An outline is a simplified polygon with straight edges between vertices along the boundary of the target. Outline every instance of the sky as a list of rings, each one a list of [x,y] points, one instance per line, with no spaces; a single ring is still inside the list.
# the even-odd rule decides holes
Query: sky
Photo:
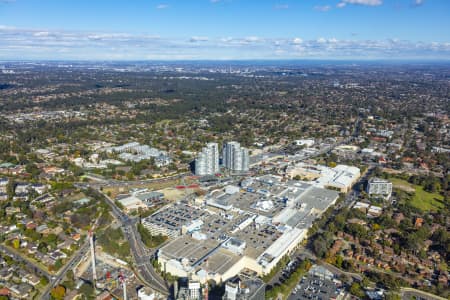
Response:
[[[390,59],[450,60],[450,0],[160,0],[0,0],[0,60],[154,60],[203,60],[268,59],[355,59],[359,60]]]

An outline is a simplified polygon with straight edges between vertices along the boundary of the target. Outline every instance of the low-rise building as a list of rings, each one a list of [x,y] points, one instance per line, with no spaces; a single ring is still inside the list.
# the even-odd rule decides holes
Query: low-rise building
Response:
[[[257,300],[264,299],[265,295],[265,286],[264,282],[260,279],[256,277],[249,277],[243,274],[240,274],[228,280],[225,284],[225,293],[222,300]]]
[[[32,286],[26,283],[19,283],[21,284],[16,284],[12,286],[9,287],[12,294],[14,296],[20,299],[29,299],[31,295],[33,288]]]
[[[127,213],[133,211],[137,210],[140,208],[146,209],[148,207],[147,206],[143,201],[138,198],[134,196],[130,196],[122,199],[117,200],[123,207],[124,209]]]
[[[371,196],[375,196],[382,197],[386,199],[390,199],[392,192],[392,183],[389,181],[384,179],[376,178],[372,178],[368,181],[367,188],[367,193]]]
[[[209,280],[219,282],[228,280],[243,270],[248,269],[259,275],[268,274],[285,255],[292,253],[305,238],[315,219],[319,218],[338,198],[338,192],[318,187],[308,183],[293,181],[284,182],[275,176],[262,176],[246,180],[244,185],[248,187],[244,190],[225,188],[212,191],[205,197],[205,202],[198,207],[182,202],[172,205],[143,220],[142,223],[154,234],[165,234],[173,239],[159,249],[157,256],[159,262],[166,272],[179,277],[190,277],[203,283]],[[262,202],[271,204],[263,207]]]
[[[156,295],[155,294],[152,290],[148,288],[143,286],[144,287],[139,288],[137,292],[138,300],[154,300],[156,299]]]
[[[8,178],[0,178],[0,194],[7,194],[8,190],[9,180]]]
[[[175,300],[201,300],[206,298],[203,293],[208,290],[204,290],[201,285],[200,282],[192,280],[187,280],[181,279],[178,283],[178,280],[174,285],[174,296]]]
[[[297,140],[294,140],[294,144],[298,146],[303,146],[308,147],[308,148],[313,146],[315,143],[314,139],[301,139]]]
[[[360,170],[356,167],[344,165],[338,165],[333,168],[321,165],[317,165],[307,164],[302,162],[297,164],[294,166],[289,166],[286,170],[286,175],[291,178],[299,176],[315,186],[336,190],[342,192],[347,192],[351,189],[352,185],[356,183],[360,176]]]
[[[147,159],[154,159],[156,166],[160,167],[165,166],[170,164],[172,160],[169,156],[167,152],[156,149],[151,147],[147,145],[142,145],[136,142],[131,142],[121,146],[111,147],[106,149],[106,153],[118,153],[120,159],[127,161],[139,162],[139,161]]]

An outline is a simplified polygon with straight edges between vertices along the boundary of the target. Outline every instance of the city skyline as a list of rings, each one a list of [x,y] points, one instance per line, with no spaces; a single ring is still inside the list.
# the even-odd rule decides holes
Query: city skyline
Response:
[[[377,0],[257,1],[235,0],[161,1],[136,1],[131,4],[124,1],[46,1],[4,0],[0,3],[0,58],[4,60],[52,59],[83,60],[202,60],[267,59],[391,59],[450,60],[450,32],[445,28],[450,28],[450,2],[442,0]]]

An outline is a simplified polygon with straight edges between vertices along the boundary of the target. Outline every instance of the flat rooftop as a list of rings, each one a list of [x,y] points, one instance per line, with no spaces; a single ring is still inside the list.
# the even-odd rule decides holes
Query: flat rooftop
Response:
[[[267,224],[268,225],[256,226],[250,225],[244,229],[230,235],[233,237],[246,242],[247,246],[243,254],[255,259],[267,249],[274,242],[279,238],[282,234],[275,226]]]
[[[191,237],[187,235],[185,235],[171,241],[160,249],[160,254],[158,255],[163,255],[169,259],[174,259],[180,261],[184,258],[187,258],[191,264],[195,263],[219,245],[220,243],[211,239],[203,240],[196,240]]]
[[[143,223],[152,223],[159,226],[165,227],[171,230],[180,230],[183,225],[187,225],[193,220],[206,218],[210,214],[204,210],[197,207],[191,206],[187,204],[182,202],[178,202],[161,210],[154,214],[148,217],[143,219]]]
[[[174,267],[196,271],[200,269],[222,275],[244,256],[259,261],[262,256],[266,255],[266,265],[283,254],[287,248],[298,242],[305,236],[307,230],[319,216],[339,198],[339,192],[318,187],[307,182],[293,181],[283,182],[279,176],[264,176],[245,179],[246,183],[240,190],[228,191],[226,189],[216,190],[206,196],[203,204],[197,207],[182,202],[174,204],[144,220],[169,228],[181,229],[182,226],[198,220],[199,225],[192,228],[189,232],[193,234],[194,238],[187,234],[179,237],[163,246],[158,255],[163,259],[170,262]],[[246,243],[237,250],[231,246],[227,250],[221,245],[231,237]]]
[[[339,196],[338,192],[326,189],[316,187],[312,187],[304,193],[300,201],[305,204],[310,208],[315,208],[313,209],[324,211],[337,200]]]
[[[204,269],[210,272],[221,274],[225,273],[229,269],[240,260],[242,256],[237,255],[223,248],[218,248],[213,254],[208,257],[207,261],[203,261],[199,266]]]

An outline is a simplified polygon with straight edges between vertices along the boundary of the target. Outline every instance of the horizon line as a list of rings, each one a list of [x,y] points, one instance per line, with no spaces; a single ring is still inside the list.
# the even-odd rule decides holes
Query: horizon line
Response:
[[[379,61],[389,62],[450,62],[450,58],[366,58],[368,59],[360,58],[252,58],[248,59],[230,58],[223,59],[219,58],[215,59],[210,58],[174,59],[93,59],[74,59],[70,58],[50,59],[52,58],[44,59],[33,59],[0,59],[0,63],[17,62],[228,62],[268,62],[309,61],[325,61],[348,62],[381,62]]]

